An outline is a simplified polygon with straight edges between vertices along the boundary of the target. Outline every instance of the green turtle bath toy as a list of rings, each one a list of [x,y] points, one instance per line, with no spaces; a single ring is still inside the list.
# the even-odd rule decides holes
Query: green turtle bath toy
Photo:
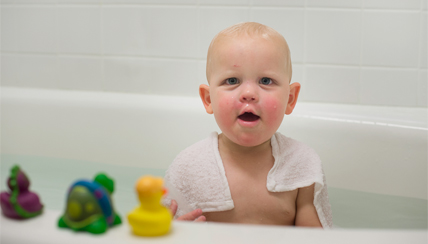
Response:
[[[105,174],[98,174],[93,181],[83,180],[79,180],[73,183],[69,189],[67,197],[67,201],[65,213],[58,221],[58,226],[62,228],[69,228],[78,231],[86,231],[95,234],[103,233],[110,227],[120,224],[121,220],[114,210],[111,195],[114,190],[114,181]]]

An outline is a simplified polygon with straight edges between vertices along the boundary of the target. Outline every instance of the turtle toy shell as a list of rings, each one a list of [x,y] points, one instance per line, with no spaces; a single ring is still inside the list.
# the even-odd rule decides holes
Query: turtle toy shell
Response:
[[[85,180],[78,180],[71,185],[68,192],[65,212],[58,221],[58,226],[62,228],[69,228],[78,231],[86,231],[95,234],[100,234],[106,232],[108,228],[117,225],[121,223],[121,219],[114,210],[113,204],[111,196],[114,190],[114,181],[105,174],[98,174],[93,181]]]

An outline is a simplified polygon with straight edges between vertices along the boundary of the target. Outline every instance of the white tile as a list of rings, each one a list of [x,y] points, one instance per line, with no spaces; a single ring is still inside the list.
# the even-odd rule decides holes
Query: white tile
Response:
[[[292,61],[302,63],[304,60],[304,9],[286,9],[264,8],[252,8],[250,12],[250,20],[264,24],[276,30],[284,36],[288,43],[290,48]]]
[[[422,10],[426,11],[427,9],[428,4],[428,0],[422,0]]]
[[[302,65],[293,65],[292,68],[292,76],[291,83],[296,83],[296,82],[301,84],[301,86],[304,86],[303,78],[304,70],[304,66]],[[304,101],[304,97],[300,96],[303,94],[299,93],[298,101]]]
[[[316,102],[348,103],[355,104],[359,103],[359,88],[360,72],[359,68],[344,67],[312,66],[306,66],[305,73],[305,87],[302,86],[302,91],[305,90],[306,96],[306,100]]]
[[[149,55],[171,57],[183,57],[190,58],[197,57],[197,8],[190,7],[192,8],[155,8],[149,9],[149,13],[147,13],[146,24],[145,26],[147,30],[151,30],[150,34],[147,38],[150,44],[148,47]]]
[[[394,12],[364,11],[363,16],[363,30],[362,57],[363,65],[382,66],[392,66],[417,67],[418,61],[420,21],[420,17],[419,13]]]
[[[421,13],[421,29],[420,34],[421,36],[419,56],[420,55],[419,67],[426,68],[427,68],[427,52],[428,52],[427,48],[428,44],[427,35],[428,35],[427,30],[427,13],[423,13],[422,15]]]
[[[199,10],[199,36],[199,58],[206,58],[207,51],[210,44],[213,38],[217,33],[226,28],[232,25],[237,23],[249,21],[249,8],[231,7],[201,7]]]
[[[208,84],[207,78],[206,75],[206,61],[204,60],[198,62],[198,70],[197,79],[199,82],[199,84]]]
[[[363,5],[365,9],[369,8],[384,9],[401,9],[399,10],[406,9],[419,10],[421,6],[421,0],[364,0],[364,1]]]
[[[418,72],[417,70],[400,70],[388,69],[362,68],[361,81],[360,100],[362,105],[375,105],[398,106],[417,106]]]
[[[358,10],[331,10],[307,10],[307,17],[306,44],[306,62],[311,63],[338,64],[348,64],[355,65],[359,64],[360,58],[361,19],[361,12]]]
[[[60,4],[96,4],[101,3],[101,0],[57,0],[57,3]]]
[[[59,56],[60,84],[60,88],[64,89],[81,90],[101,90],[102,78],[102,67],[103,63],[101,58],[83,57],[69,57]]]
[[[307,3],[307,7],[324,7],[343,8],[361,8],[362,4],[362,0],[307,0],[306,3]]]
[[[97,54],[101,54],[101,8],[94,6],[87,6],[79,7],[67,6],[58,8],[58,28],[59,52],[64,53]]]
[[[58,58],[54,55],[25,55],[5,54],[1,54],[1,85],[4,86],[30,87],[35,88],[51,88],[55,89],[59,88],[58,83],[59,79]]]
[[[190,4],[197,4],[197,1],[199,0],[101,0],[103,3],[108,4],[113,4],[111,3],[118,4],[130,4],[128,3],[137,4],[169,4],[173,5]]]
[[[305,3],[305,1],[299,0],[251,0],[251,3],[256,6],[274,6],[293,7],[304,7]]]
[[[251,0],[199,0],[199,4],[202,5],[241,5],[245,6],[249,5],[250,1]]]
[[[141,64],[142,60],[135,58],[104,58],[104,81],[102,85],[102,90],[108,91],[121,92],[130,92],[135,90],[133,83],[139,82],[140,77],[145,77],[144,72],[149,72],[146,74],[150,74],[150,71],[140,67],[145,67]]]
[[[292,66],[292,76],[291,83],[292,83],[296,82],[301,83],[303,82],[304,66],[302,65],[296,64],[298,65],[294,64]]]
[[[1,4],[24,4],[22,3],[31,4],[44,4],[55,3],[58,1],[56,0],[1,0]]]
[[[198,47],[197,30],[197,8],[193,7],[120,7],[113,6],[103,8],[103,34],[104,52],[108,54],[143,55],[162,57],[180,57],[193,58],[197,56]]]
[[[301,89],[299,95],[298,101],[310,101],[307,96],[307,89],[306,78],[305,65],[299,65],[299,70],[300,76],[299,74],[295,74],[296,72],[296,65],[293,65],[293,74],[292,78],[291,83],[296,82],[300,83],[301,85]],[[298,77],[299,75],[300,77],[300,78]]]
[[[56,12],[54,7],[40,6],[31,6],[33,7],[19,6],[15,7],[9,6],[2,6],[1,11],[1,51],[33,52],[50,53],[56,53],[56,38],[55,34],[56,20]]]
[[[198,79],[198,62],[191,60],[151,59],[153,58],[109,58],[105,60],[105,77],[104,90],[111,91],[132,92],[150,94],[174,95],[193,96],[198,96],[198,88],[201,83]]]
[[[148,53],[145,49],[146,44],[144,38],[144,32],[150,33],[148,31],[143,29],[144,13],[143,9],[139,7],[102,7],[103,23],[102,22],[103,43],[103,53],[108,54],[142,55]]]
[[[427,95],[428,91],[428,81],[427,70],[425,69],[426,70],[421,70],[419,71],[418,88],[418,106],[428,107],[428,99]]]

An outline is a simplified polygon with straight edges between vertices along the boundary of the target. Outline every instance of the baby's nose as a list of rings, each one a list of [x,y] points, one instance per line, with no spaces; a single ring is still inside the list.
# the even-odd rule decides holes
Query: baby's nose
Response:
[[[258,95],[254,88],[250,86],[247,86],[243,91],[240,96],[240,101],[243,102],[257,102],[258,100]]]

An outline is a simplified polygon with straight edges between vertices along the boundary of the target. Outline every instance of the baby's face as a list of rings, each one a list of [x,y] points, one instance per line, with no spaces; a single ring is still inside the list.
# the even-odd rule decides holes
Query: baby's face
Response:
[[[257,146],[270,139],[279,127],[285,114],[292,112],[287,108],[290,92],[290,75],[287,66],[287,58],[279,40],[264,39],[260,37],[235,37],[222,39],[213,50],[210,65],[210,72],[208,77],[211,107],[218,125],[227,138],[242,146]]]

